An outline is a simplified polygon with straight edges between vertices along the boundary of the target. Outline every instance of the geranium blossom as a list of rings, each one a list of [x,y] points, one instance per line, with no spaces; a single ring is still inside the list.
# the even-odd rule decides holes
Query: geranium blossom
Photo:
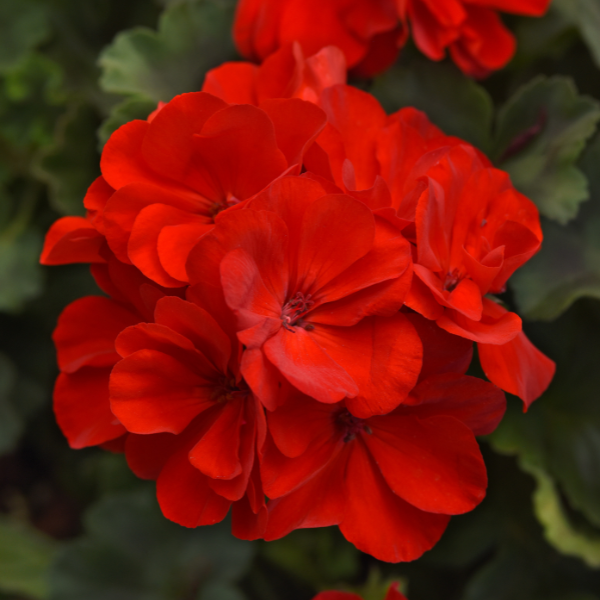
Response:
[[[515,49],[515,38],[502,23],[498,11],[529,16],[543,16],[551,0],[334,0],[324,3],[313,0],[241,0],[238,5],[234,34],[238,48],[243,55],[253,60],[264,60],[282,46],[297,40],[309,55],[328,45],[338,46],[344,53],[349,66],[359,74],[369,76],[379,73],[392,64],[410,34],[421,51],[432,60],[440,61],[449,52],[457,65],[466,73],[475,77],[484,77],[505,65],[513,56]]]
[[[264,412],[240,375],[240,344],[235,335],[229,310],[214,297],[209,300],[210,313],[199,305],[173,297],[166,297],[157,301],[154,322],[136,325],[123,330],[116,341],[116,349],[123,358],[115,365],[110,378],[110,402],[112,411],[131,435],[126,442],[127,458],[134,471],[143,477],[157,479],[157,495],[164,514],[175,522],[191,527],[219,522],[224,518],[233,502],[233,532],[240,537],[259,538],[266,521],[266,512],[256,460],[265,438]]]
[[[298,389],[322,402],[332,403],[348,397],[353,411],[359,416],[385,413],[399,404],[413,386],[421,368],[421,342],[409,321],[399,313],[410,285],[412,272],[409,244],[393,225],[375,215],[361,202],[340,194],[328,195],[318,183],[305,178],[289,177],[276,182],[246,208],[221,217],[213,230],[202,238],[189,257],[188,270],[192,286],[207,284],[222,287],[227,303],[237,318],[238,336],[246,348],[242,361],[242,371],[247,382],[267,407],[274,408],[278,403],[278,373]]]
[[[297,528],[315,527],[338,524],[345,537],[361,550],[385,561],[393,562],[414,560],[435,544],[443,532],[451,515],[471,511],[484,497],[487,483],[485,467],[474,436],[492,432],[504,413],[504,394],[492,384],[456,373],[445,373],[430,376],[417,385],[406,401],[389,414],[362,419],[354,417],[343,402],[329,405],[298,397],[292,398],[268,416],[269,434],[262,470],[265,493],[272,499],[269,505],[269,519],[265,539],[277,539]]]

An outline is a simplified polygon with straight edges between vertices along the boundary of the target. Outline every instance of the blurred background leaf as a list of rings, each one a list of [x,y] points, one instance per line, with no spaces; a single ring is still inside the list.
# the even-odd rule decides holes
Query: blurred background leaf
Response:
[[[233,585],[249,565],[254,549],[252,543],[235,539],[229,532],[230,524],[226,522],[213,526],[189,530],[168,521],[161,515],[152,485],[136,492],[106,497],[88,511],[85,517],[86,535],[62,549],[53,567],[50,579],[51,599],[62,600],[170,600],[194,598],[208,600],[205,587],[214,594],[209,600],[239,600],[245,598]]]
[[[5,517],[0,517],[0,591],[16,593],[27,598],[43,600],[48,599],[48,588],[47,577],[50,566],[56,552],[58,544],[32,528]]]

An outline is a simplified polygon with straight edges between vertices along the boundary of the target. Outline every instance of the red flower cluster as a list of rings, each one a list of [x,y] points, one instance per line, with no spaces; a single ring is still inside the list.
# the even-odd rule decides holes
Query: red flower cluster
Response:
[[[234,32],[236,43],[241,53],[249,59],[262,61],[278,49],[293,42],[299,42],[307,53],[314,53],[327,45],[335,45],[343,51],[349,66],[359,75],[372,76],[384,70],[394,62],[400,48],[406,43],[410,32],[418,48],[431,59],[438,61],[444,58],[448,49],[455,63],[466,73],[474,77],[481,78],[502,67],[512,58],[515,50],[515,39],[499,18],[498,11],[531,16],[543,16],[551,0],[330,0],[324,3],[317,0],[239,0]]]
[[[555,366],[523,336],[520,319],[488,295],[502,291],[509,276],[538,250],[542,239],[537,211],[483,155],[461,140],[447,137],[417,111],[408,108],[388,117],[372,96],[341,84],[340,53],[327,48],[306,59],[298,45],[280,50],[261,66],[227,64],[207,75],[205,91],[178,96],[145,120],[123,125],[106,144],[101,161],[102,175],[90,188],[84,202],[89,214],[59,220],[49,232],[41,261],[48,265],[90,261],[96,282],[109,297],[86,297],[65,308],[54,335],[61,372],[54,391],[57,420],[73,448],[96,445],[123,451],[135,474],[156,481],[159,502],[166,517],[189,527],[220,522],[231,508],[233,533],[245,539],[277,539],[298,528],[338,525],[348,541],[379,559],[394,562],[415,559],[437,542],[452,515],[471,511],[486,494],[486,471],[475,436],[492,432],[506,408],[503,389],[520,395],[528,405],[548,386]],[[471,362],[473,341],[478,342],[482,366],[493,383],[465,375]]]
[[[336,591],[320,592],[313,600],[362,600],[362,598],[356,594]],[[406,600],[405,596],[398,590],[398,583],[393,583],[388,590],[384,600]]]

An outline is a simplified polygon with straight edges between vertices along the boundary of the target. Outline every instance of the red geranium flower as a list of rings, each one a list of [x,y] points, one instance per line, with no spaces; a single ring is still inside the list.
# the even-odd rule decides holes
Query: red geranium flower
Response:
[[[442,60],[448,48],[453,59],[464,72],[475,77],[484,77],[503,66],[513,57],[516,40],[498,17],[497,11],[532,16],[543,16],[551,0],[331,0],[325,4],[316,0],[241,0],[238,7],[234,29],[235,41],[241,53],[248,58],[259,61],[264,60],[282,46],[297,41],[309,55],[326,46],[335,45],[343,51],[350,68],[360,75],[371,76],[383,71],[394,62],[399,49],[407,40],[410,30],[418,48],[432,60]]]
[[[263,409],[241,377],[239,366],[241,347],[236,337],[230,312],[215,296],[206,300],[211,311],[175,297],[164,297],[157,302],[154,323],[143,323],[126,328],[116,340],[116,348],[122,359],[114,366],[110,379],[110,403],[112,411],[130,434],[125,445],[128,462],[138,476],[157,480],[157,494],[163,513],[173,521],[189,527],[215,523],[223,520],[233,502],[233,531],[238,537],[255,538],[260,536],[266,520],[266,510],[258,470],[257,453],[262,447],[266,433]]]
[[[202,285],[221,286],[227,303],[237,317],[238,337],[246,348],[242,360],[242,374],[255,393],[271,410],[280,402],[281,376],[298,389],[322,402],[335,403],[346,397],[352,412],[362,417],[388,412],[398,405],[414,385],[421,367],[421,342],[409,321],[399,313],[412,278],[410,246],[394,226],[373,214],[363,203],[341,194],[327,195],[319,184],[308,178],[283,178],[251,202],[248,209],[223,214],[212,231],[203,237],[190,255],[187,266],[191,284],[202,290]]]
[[[509,276],[539,250],[542,239],[538,210],[533,203],[514,189],[507,174],[487,166],[469,146],[459,146],[452,149],[423,176],[421,183],[424,187],[416,207],[416,242],[415,277],[407,305],[436,322],[448,332],[479,342],[481,364],[488,377],[503,389],[521,397],[527,406],[547,388],[554,374],[555,364],[532,345],[522,332],[521,320],[516,314],[508,312],[485,295],[504,292]]]
[[[320,104],[328,115],[328,123],[304,158],[307,168],[324,180],[333,180],[338,187],[371,207],[377,213],[391,220],[390,209],[395,216],[397,225],[414,244],[415,275],[406,304],[453,334],[479,342],[481,363],[488,377],[503,389],[521,397],[527,406],[547,388],[554,374],[555,364],[535,348],[522,332],[521,321],[516,314],[508,312],[485,295],[503,293],[509,277],[539,250],[543,238],[537,209],[533,203],[514,189],[507,174],[494,168],[481,152],[458,139],[443,135],[423,114],[413,109],[404,109],[389,117],[371,95],[341,84],[325,89]]]
[[[107,142],[101,157],[102,176],[90,188],[84,202],[88,212],[87,219],[68,217],[57,222],[49,233],[42,260],[46,264],[85,261],[100,262],[99,251],[105,237],[111,250],[121,262],[134,265],[146,276],[162,286],[175,288],[186,284],[185,261],[189,251],[200,237],[213,226],[216,217],[221,211],[247,200],[289,170],[299,171],[303,153],[325,124],[325,115],[314,104],[293,98],[264,101],[260,108],[248,105],[229,105],[219,98],[202,92],[181,95],[164,105],[146,121],[133,121],[119,128]]]
[[[115,339],[127,327],[151,319],[156,301],[167,292],[144,277],[134,267],[122,264],[108,253],[107,258],[92,267],[92,272],[100,288],[112,297],[86,297],[75,301],[62,312],[53,335],[60,372],[54,390],[54,410],[58,423],[72,448],[79,448],[112,442],[127,432],[110,410],[108,386],[111,369],[120,358],[115,349]],[[168,290],[177,294],[180,290]]]
[[[487,482],[485,466],[474,436],[492,432],[502,417],[505,407],[504,394],[493,384],[457,373],[444,373],[430,376],[421,381],[402,404],[390,414],[361,419],[351,414],[344,403],[324,404],[305,397],[290,398],[284,405],[268,415],[269,434],[262,463],[262,475],[265,492],[269,498],[269,519],[264,539],[271,540],[285,536],[294,529],[338,525],[344,536],[361,550],[381,560],[394,562],[414,560],[436,543],[446,527],[450,516],[472,510],[484,498]]]
[[[362,598],[356,594],[336,591],[326,591],[316,595],[313,600],[362,600]],[[399,591],[397,583],[393,583],[388,590],[384,600],[406,600],[405,596]]]

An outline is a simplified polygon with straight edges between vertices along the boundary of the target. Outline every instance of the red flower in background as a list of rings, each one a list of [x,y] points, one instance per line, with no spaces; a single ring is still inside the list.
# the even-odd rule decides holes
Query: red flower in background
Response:
[[[340,194],[327,195],[318,183],[305,177],[280,179],[243,209],[222,216],[213,230],[202,238],[190,255],[188,269],[191,284],[198,295],[207,295],[204,286],[222,287],[226,302],[237,318],[238,337],[246,348],[242,360],[242,373],[254,392],[269,409],[278,406],[281,377],[306,394],[322,402],[335,403],[348,396],[352,411],[358,416],[387,413],[400,403],[413,386],[421,368],[421,343],[411,324],[399,313],[410,285],[412,275],[410,245],[393,225],[375,215],[361,202]]]
[[[336,591],[328,591],[319,593],[313,600],[362,600],[362,598],[356,594]],[[388,590],[384,600],[406,600],[405,596],[398,590],[398,583],[393,583]]]
[[[501,21],[498,11],[531,16],[543,16],[551,0],[334,0],[324,3],[313,0],[240,0],[233,33],[239,50],[246,57],[256,61],[264,60],[282,46],[298,41],[309,55],[315,53],[325,46],[335,45],[343,51],[350,68],[360,75],[371,76],[383,71],[393,63],[399,50],[411,34],[418,48],[432,60],[442,60],[449,49],[453,60],[466,74],[481,78],[502,67],[512,58],[515,50],[515,39]]]

